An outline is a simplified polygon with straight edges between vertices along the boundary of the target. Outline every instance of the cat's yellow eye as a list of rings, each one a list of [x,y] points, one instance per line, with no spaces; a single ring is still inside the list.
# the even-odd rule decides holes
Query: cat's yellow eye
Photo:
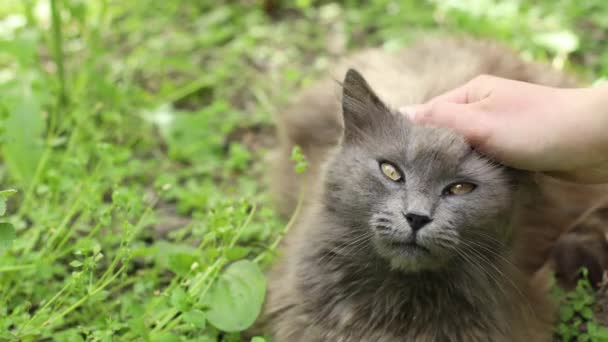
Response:
[[[449,195],[463,195],[472,192],[476,187],[476,185],[471,183],[463,182],[459,182],[461,183],[455,183],[450,185],[446,188],[444,192]]]
[[[396,182],[401,180],[402,179],[402,175],[401,174],[394,165],[391,164],[386,162],[380,163],[380,167],[385,176],[392,180]]]

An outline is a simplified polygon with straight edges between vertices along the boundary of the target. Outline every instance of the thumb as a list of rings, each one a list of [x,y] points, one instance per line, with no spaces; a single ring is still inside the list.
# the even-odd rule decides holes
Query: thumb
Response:
[[[430,103],[413,105],[400,108],[400,112],[406,115],[413,123],[420,124],[426,124],[450,128],[463,135],[472,143],[476,144],[486,139],[487,133],[483,112],[476,108],[475,104],[464,104],[448,102],[432,102]]]

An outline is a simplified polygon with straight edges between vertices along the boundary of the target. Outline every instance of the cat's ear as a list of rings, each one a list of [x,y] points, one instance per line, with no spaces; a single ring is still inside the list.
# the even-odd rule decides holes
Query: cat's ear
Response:
[[[342,107],[344,122],[344,141],[349,141],[361,139],[368,135],[375,127],[379,126],[379,122],[385,117],[391,113],[388,107],[380,100],[360,73],[353,69],[349,69],[346,74],[343,84]]]

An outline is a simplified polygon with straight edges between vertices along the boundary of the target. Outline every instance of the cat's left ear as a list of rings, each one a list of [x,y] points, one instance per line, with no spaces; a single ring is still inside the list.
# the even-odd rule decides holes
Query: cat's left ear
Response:
[[[343,84],[342,107],[344,122],[344,140],[348,142],[362,139],[374,130],[375,127],[381,127],[380,122],[390,115],[390,111],[386,105],[380,100],[360,73],[353,69],[349,69],[346,74]]]

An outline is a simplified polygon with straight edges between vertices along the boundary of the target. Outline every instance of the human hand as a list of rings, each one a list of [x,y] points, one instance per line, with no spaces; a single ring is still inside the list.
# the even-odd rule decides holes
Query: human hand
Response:
[[[597,183],[608,182],[608,87],[567,89],[549,87],[484,75],[475,78],[462,86],[435,98],[424,104],[405,107],[400,110],[414,122],[449,127],[462,134],[480,151],[509,166],[521,169],[545,172],[561,178],[582,182]]]

